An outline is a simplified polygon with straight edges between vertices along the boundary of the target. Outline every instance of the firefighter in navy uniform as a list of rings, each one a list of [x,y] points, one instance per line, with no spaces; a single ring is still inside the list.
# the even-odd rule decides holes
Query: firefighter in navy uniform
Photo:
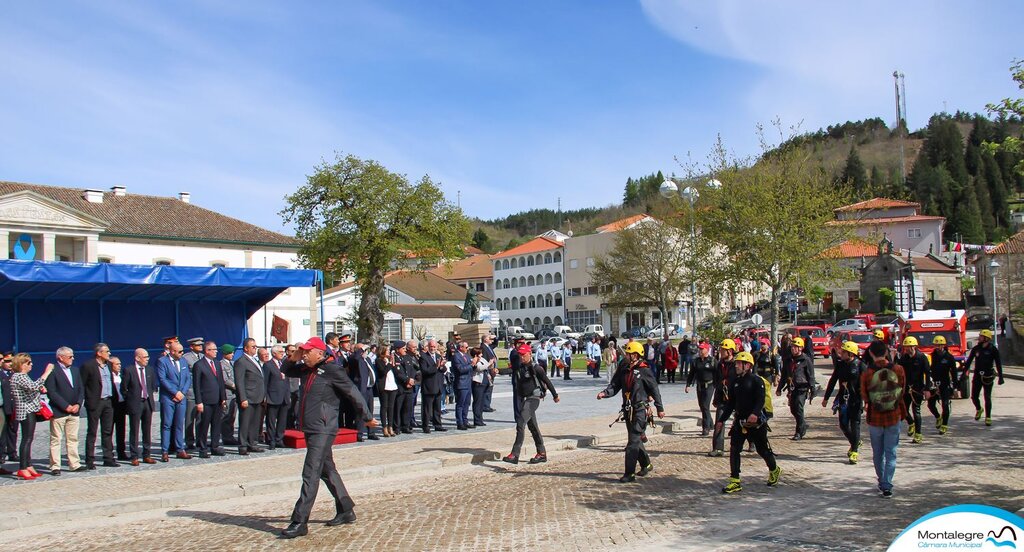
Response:
[[[636,342],[626,344],[625,351],[629,360],[629,365],[618,369],[607,387],[596,396],[598,400],[614,396],[621,390],[622,394],[622,416],[627,428],[628,439],[625,451],[625,472],[618,482],[626,483],[635,481],[635,475],[645,476],[654,469],[644,444],[646,427],[648,422],[648,403],[652,402],[659,418],[664,418],[664,410],[658,386],[651,371],[643,360],[644,353],[643,346]],[[640,471],[636,472],[638,461],[641,467]]]
[[[982,413],[982,407],[979,396],[984,389],[985,411],[985,420],[986,426],[991,426],[992,396],[993,384],[998,374],[998,385],[1004,385],[1004,379],[1000,355],[999,351],[992,342],[994,335],[992,330],[986,329],[980,331],[978,344],[973,347],[964,365],[963,378],[969,374],[972,362],[976,362],[976,368],[972,383],[971,399],[976,409],[975,420],[980,420]]]
[[[345,369],[327,357],[327,345],[318,337],[312,337],[292,353],[281,367],[287,377],[301,378],[299,413],[299,426],[305,434],[306,452],[302,473],[301,493],[293,511],[290,525],[280,533],[283,538],[292,538],[308,534],[307,523],[318,492],[320,480],[324,482],[335,499],[337,514],[327,525],[334,526],[355,522],[354,504],[339,475],[333,459],[332,448],[338,429],[339,410],[344,402],[350,404],[353,412],[364,420],[368,428],[377,427],[378,423],[369,411],[361,393],[347,375]]]
[[[833,412],[838,414],[840,428],[850,445],[848,452],[848,459],[850,464],[857,464],[859,460],[859,447],[861,443],[861,417],[863,406],[859,391],[860,377],[865,367],[860,358],[860,351],[858,345],[851,341],[846,341],[842,345],[839,353],[833,352],[834,370],[827,384],[821,406],[826,407],[833,391],[838,383],[837,397],[833,406]]]
[[[928,400],[928,409],[936,417],[936,426],[941,436],[947,433],[952,400],[959,379],[957,361],[948,350],[946,338],[940,334],[933,338],[932,343],[935,347],[931,356],[931,375],[936,388]],[[941,413],[936,406],[941,400]]]
[[[777,396],[781,395],[782,391],[788,389],[788,399],[790,410],[794,417],[796,423],[795,432],[791,440],[801,440],[805,435],[808,427],[805,419],[804,403],[813,400],[816,386],[813,358],[804,353],[805,339],[795,336],[790,343],[791,358],[783,378],[783,382],[776,391]]]
[[[719,349],[719,359],[715,376],[715,392],[712,405],[716,408],[716,420],[721,420],[721,413],[728,396],[729,387],[735,376],[734,357],[737,351],[735,341],[731,339],[724,339]],[[719,457],[724,455],[724,449],[725,437],[724,430],[716,426],[713,435],[712,451],[707,454],[712,457]]]
[[[930,368],[927,356],[918,350],[918,340],[913,336],[906,336],[902,343],[902,351],[897,362],[903,367],[906,377],[906,388],[903,397],[907,410],[908,435],[913,438],[913,443],[918,444],[923,442],[921,431],[922,422],[921,411],[922,402],[930,398],[932,385]]]
[[[764,380],[753,373],[754,360],[751,354],[744,351],[737,354],[734,362],[735,376],[730,383],[729,393],[716,422],[715,428],[717,432],[722,429],[726,420],[735,413],[734,420],[730,433],[730,464],[731,472],[729,482],[722,490],[728,494],[740,492],[742,488],[740,476],[741,454],[744,442],[749,439],[753,442],[758,454],[764,459],[769,470],[768,486],[777,486],[782,470],[777,465],[776,460],[768,439],[769,430],[767,415],[765,411],[767,393]]]
[[[690,387],[696,384],[698,405],[701,412],[701,419],[699,424],[702,430],[702,436],[707,437],[713,428],[714,420],[710,411],[716,378],[716,361],[710,354],[710,343],[702,342],[699,346],[699,355],[691,361],[691,367],[687,377],[685,392],[689,393]]]

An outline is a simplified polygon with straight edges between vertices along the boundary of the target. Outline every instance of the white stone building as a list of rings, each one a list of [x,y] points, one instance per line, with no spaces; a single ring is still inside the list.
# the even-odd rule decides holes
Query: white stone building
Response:
[[[494,301],[505,326],[520,326],[531,332],[563,324],[565,319],[564,292],[564,241],[569,236],[551,231],[516,247],[492,256],[494,287]]]

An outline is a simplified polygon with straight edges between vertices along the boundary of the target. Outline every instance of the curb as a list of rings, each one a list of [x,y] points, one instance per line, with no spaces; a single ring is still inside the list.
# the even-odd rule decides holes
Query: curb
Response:
[[[250,482],[240,485],[228,485],[153,495],[132,497],[57,508],[30,509],[23,512],[11,512],[0,514],[0,531],[55,525],[70,521],[115,517],[147,511],[170,509],[206,502],[237,498],[281,494],[298,490],[301,476],[297,476]],[[446,453],[426,459],[339,470],[339,474],[345,481],[358,481],[380,478],[397,474],[423,473],[449,467],[462,466],[500,460],[501,452],[494,450],[482,450],[470,453]],[[566,451],[589,448],[626,440],[624,432],[612,429],[601,434],[566,439],[546,440],[547,449],[556,454]],[[653,439],[682,432],[682,422],[655,420]]]

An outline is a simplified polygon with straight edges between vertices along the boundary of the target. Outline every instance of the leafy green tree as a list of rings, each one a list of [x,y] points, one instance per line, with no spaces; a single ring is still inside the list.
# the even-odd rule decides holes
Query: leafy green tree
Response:
[[[895,307],[895,291],[890,288],[885,287],[877,289],[880,299],[880,312],[886,313],[887,312],[891,312]]]
[[[493,252],[490,238],[483,228],[478,228],[473,235],[472,242],[474,246],[488,253]]]
[[[359,338],[376,340],[383,324],[384,278],[392,263],[411,254],[429,263],[460,256],[470,234],[468,221],[458,207],[446,201],[439,187],[426,175],[413,185],[406,176],[392,172],[374,160],[364,160],[352,155],[337,154],[333,161],[321,163],[303,186],[285,197],[287,205],[280,213],[284,220],[295,225],[297,238],[301,243],[299,259],[304,266],[320,269],[338,276],[354,276],[360,298],[357,316]]]
[[[956,207],[949,219],[949,228],[960,234],[967,243],[985,243],[985,234],[978,199],[973,186],[968,186],[963,190]]]
[[[984,231],[983,233],[986,241],[991,241],[996,234],[997,226],[995,217],[992,208],[992,203],[989,191],[989,186],[983,174],[972,178],[972,183],[979,208],[980,221]]]
[[[1000,141],[985,142],[985,146],[990,153],[1001,151],[1018,157],[1013,169],[1020,175],[1024,175],[1024,136],[1024,132],[1018,130],[1017,136],[1007,135]],[[1024,119],[1024,98],[1005,98],[999,102],[986,105],[987,110],[1003,119],[1011,118]],[[1017,84],[1019,89],[1024,90],[1024,60],[1015,59],[1010,68],[1012,78]]]
[[[845,166],[841,176],[841,180],[851,186],[854,196],[860,199],[867,199],[869,194],[869,179],[865,168],[859,156],[855,147],[851,145]]]

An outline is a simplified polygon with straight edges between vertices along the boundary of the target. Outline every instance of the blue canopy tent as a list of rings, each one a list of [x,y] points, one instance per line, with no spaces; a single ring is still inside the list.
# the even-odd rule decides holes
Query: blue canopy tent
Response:
[[[246,320],[286,288],[322,285],[321,273],[316,270],[127,265],[7,260],[0,260],[0,349],[52,356],[57,347],[66,345],[90,358],[94,343],[106,342],[115,353],[129,353],[139,346],[154,350],[162,348],[162,338],[168,335],[201,336],[219,343],[238,344],[247,334]],[[40,363],[33,371],[40,372],[46,363]]]

